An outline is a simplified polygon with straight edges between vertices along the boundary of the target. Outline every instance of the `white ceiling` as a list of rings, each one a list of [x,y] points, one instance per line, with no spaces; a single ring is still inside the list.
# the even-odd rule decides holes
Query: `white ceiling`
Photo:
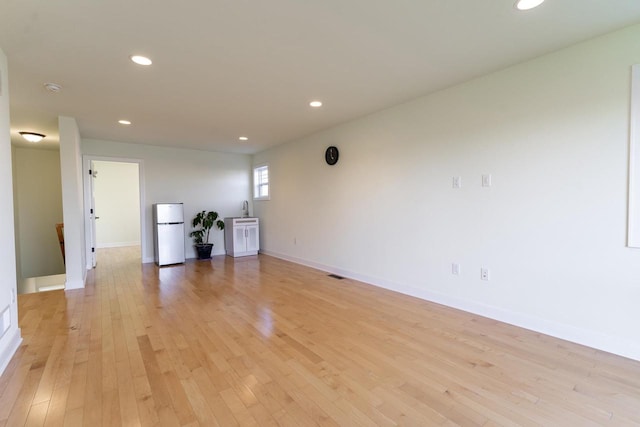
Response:
[[[640,0],[548,0],[537,9],[519,13],[513,6],[514,0],[191,0],[176,1],[140,0],[2,0],[0,7],[0,46],[9,59],[12,142],[21,143],[17,131],[27,130],[48,134],[44,142],[57,143],[57,115],[76,117],[82,137],[148,144],[243,153],[252,153],[300,137],[619,28],[640,22]],[[148,55],[155,64],[143,68],[128,61],[131,54]],[[42,84],[52,81],[63,86],[61,93],[48,93]],[[321,110],[307,107],[314,98],[325,102]],[[116,122],[123,117],[134,123],[124,127]],[[249,136],[248,142],[237,141],[240,135]]]

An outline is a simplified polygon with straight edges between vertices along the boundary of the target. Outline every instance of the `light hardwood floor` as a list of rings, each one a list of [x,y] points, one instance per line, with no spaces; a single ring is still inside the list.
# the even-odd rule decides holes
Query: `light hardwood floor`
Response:
[[[329,278],[325,273],[263,255],[239,259],[223,257],[159,269],[152,265],[141,265],[137,249],[107,249],[99,251],[98,262],[84,290],[56,291],[19,296],[19,320],[24,342],[0,379],[0,425],[97,426],[177,425],[190,426],[249,426],[540,425],[579,426],[598,425],[640,425],[640,363],[508,325],[353,281]]]

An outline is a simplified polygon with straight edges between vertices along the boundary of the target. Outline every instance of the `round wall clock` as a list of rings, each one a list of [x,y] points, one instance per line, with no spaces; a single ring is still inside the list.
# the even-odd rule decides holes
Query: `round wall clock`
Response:
[[[334,165],[338,162],[339,154],[338,148],[334,146],[331,146],[326,149],[325,154],[325,158],[326,162],[330,165]]]

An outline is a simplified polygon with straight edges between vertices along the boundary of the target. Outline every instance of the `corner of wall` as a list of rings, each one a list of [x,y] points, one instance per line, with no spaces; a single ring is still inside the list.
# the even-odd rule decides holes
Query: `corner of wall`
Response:
[[[4,344],[5,345],[1,346],[2,350],[0,350],[0,373],[4,372],[10,361],[22,342],[21,333],[20,328],[16,328],[11,331],[9,336],[3,338]]]
[[[8,63],[4,53],[0,48],[0,216],[3,220],[0,224],[0,234],[3,238],[0,242],[0,270],[2,274],[0,278],[0,307],[3,307],[3,312],[9,311],[9,319],[3,319],[4,329],[4,334],[0,339],[0,374],[5,369],[13,355],[20,345],[21,341],[21,333],[18,327],[17,302],[16,294],[17,290],[17,273],[14,219],[14,194],[9,112],[8,74]]]
[[[71,117],[59,116],[60,156],[62,187],[63,211],[63,220],[65,224],[65,238],[67,289],[84,288],[86,273],[85,242],[85,233],[82,172],[82,156],[80,150],[80,135],[76,120]]]

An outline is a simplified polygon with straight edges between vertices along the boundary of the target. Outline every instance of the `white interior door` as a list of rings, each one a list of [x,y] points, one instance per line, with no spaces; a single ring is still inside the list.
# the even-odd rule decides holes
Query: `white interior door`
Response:
[[[95,206],[94,185],[94,181],[96,176],[96,172],[94,163],[95,162],[91,161],[90,168],[90,172],[91,176],[89,177],[90,195],[90,210],[89,214],[90,230],[90,242],[91,246],[90,255],[90,264],[93,269],[97,263],[95,248],[96,248],[96,215]]]

